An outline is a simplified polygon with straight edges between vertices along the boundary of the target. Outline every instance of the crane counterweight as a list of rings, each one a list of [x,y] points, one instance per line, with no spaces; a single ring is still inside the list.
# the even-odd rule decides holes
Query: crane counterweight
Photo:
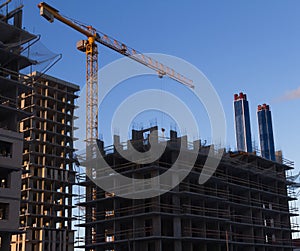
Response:
[[[79,51],[86,52],[86,48],[87,40],[80,40],[76,43],[76,47]]]

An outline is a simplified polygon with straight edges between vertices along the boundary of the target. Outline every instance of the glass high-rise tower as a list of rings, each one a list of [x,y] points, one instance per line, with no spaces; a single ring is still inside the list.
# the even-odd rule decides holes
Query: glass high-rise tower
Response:
[[[239,151],[248,152],[252,152],[252,142],[251,135],[250,122],[249,107],[246,94],[245,94],[241,92],[240,94],[235,94],[234,96],[234,100],[235,122],[235,128],[236,132],[237,150]]]
[[[259,130],[260,145],[262,157],[275,161],[275,150],[273,132],[272,123],[271,112],[269,106],[269,105],[264,104],[262,105],[258,105],[257,113]]]

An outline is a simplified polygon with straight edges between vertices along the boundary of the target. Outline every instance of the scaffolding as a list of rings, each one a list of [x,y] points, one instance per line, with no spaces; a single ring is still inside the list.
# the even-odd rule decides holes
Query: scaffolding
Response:
[[[86,208],[86,214],[77,216],[82,223],[78,225],[91,233],[78,240],[86,243],[82,246],[87,250],[104,251],[130,251],[134,250],[157,251],[197,251],[226,250],[237,251],[242,249],[248,251],[261,251],[272,250],[291,251],[293,246],[292,241],[292,233],[298,230],[298,225],[290,222],[290,217],[297,216],[297,208],[289,208],[289,202],[296,200],[291,189],[293,183],[287,179],[286,172],[293,169],[293,163],[285,160],[285,164],[264,159],[251,153],[239,152],[225,152],[216,172],[204,185],[198,184],[198,177],[202,170],[208,154],[209,146],[200,146],[197,160],[189,175],[177,186],[170,191],[158,197],[135,200],[118,197],[95,186],[91,181],[87,182],[84,174],[80,174],[82,185],[88,187],[85,194],[80,196],[78,206]],[[185,139],[177,136],[176,132],[171,131],[172,139],[167,139],[167,148],[161,157],[153,163],[147,164],[140,164],[132,163],[122,158],[113,145],[100,149],[105,159],[114,170],[129,177],[147,178],[157,176],[169,169],[176,159],[180,150],[180,141]],[[131,143],[140,151],[145,151],[149,142],[143,138],[143,133],[137,133],[133,130]],[[186,145],[185,154],[189,156],[189,149],[195,144],[199,144],[199,140]],[[125,192],[127,188],[125,184],[121,189]],[[123,150],[129,149],[124,143]],[[148,182],[145,182],[145,190]]]

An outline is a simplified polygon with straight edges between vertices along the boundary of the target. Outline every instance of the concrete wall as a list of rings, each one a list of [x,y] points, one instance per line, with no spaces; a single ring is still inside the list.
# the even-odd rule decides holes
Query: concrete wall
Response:
[[[12,147],[11,156],[4,156],[0,153],[0,173],[8,173],[7,187],[0,187],[0,203],[4,203],[8,204],[8,210],[7,219],[0,220],[0,231],[14,231],[18,230],[19,222],[19,214],[21,190],[21,176],[23,141],[23,134],[0,128],[0,141],[11,143]]]

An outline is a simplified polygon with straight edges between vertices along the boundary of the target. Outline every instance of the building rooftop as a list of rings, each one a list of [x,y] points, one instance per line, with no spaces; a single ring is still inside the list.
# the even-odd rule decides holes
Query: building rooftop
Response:
[[[55,77],[39,72],[35,71],[29,76],[36,77],[37,77],[41,79],[42,80],[46,80],[54,82],[62,85],[67,86],[74,89],[78,91],[80,90],[80,86],[77,85],[73,83],[65,81]]]

